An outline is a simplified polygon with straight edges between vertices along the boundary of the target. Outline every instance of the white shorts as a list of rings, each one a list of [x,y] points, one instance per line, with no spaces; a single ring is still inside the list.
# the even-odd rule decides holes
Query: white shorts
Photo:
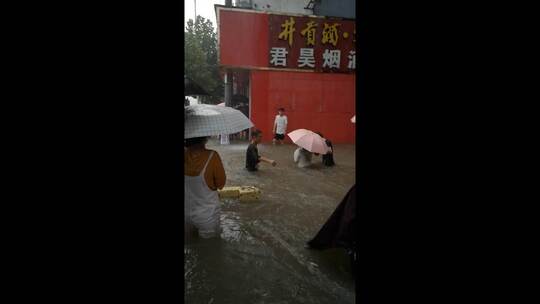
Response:
[[[198,231],[199,236],[203,238],[208,238],[219,237],[221,233],[220,220],[220,212],[216,213],[218,214],[213,214],[211,217],[202,219],[192,216],[187,216],[185,219],[186,224],[194,226]]]
[[[197,226],[199,236],[203,238],[208,238],[219,237],[221,233],[220,220],[218,216],[217,220],[207,223],[203,225],[195,225],[196,228]]]

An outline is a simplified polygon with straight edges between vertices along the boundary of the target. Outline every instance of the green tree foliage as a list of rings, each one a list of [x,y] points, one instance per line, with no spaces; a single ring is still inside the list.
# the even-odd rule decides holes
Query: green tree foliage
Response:
[[[223,85],[219,73],[217,53],[217,35],[211,21],[198,15],[194,23],[192,19],[188,20],[184,35],[185,39],[184,44],[184,53],[185,75],[195,81],[209,93],[212,97],[204,97],[203,100],[206,103],[218,103],[223,97]]]

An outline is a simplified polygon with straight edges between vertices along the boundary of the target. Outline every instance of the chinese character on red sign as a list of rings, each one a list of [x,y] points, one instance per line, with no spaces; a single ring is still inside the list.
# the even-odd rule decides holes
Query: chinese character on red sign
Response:
[[[355,72],[355,61],[355,36],[356,32],[354,21],[306,17],[298,17],[270,14],[269,19],[270,26],[269,57],[269,67],[313,70],[317,72]]]

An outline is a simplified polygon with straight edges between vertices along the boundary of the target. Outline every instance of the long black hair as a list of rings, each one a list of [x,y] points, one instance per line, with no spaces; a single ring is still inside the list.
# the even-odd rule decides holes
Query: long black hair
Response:
[[[206,143],[207,139],[207,137],[197,137],[195,138],[190,138],[185,140],[184,142],[184,146],[186,147],[190,147],[196,145],[202,144],[204,145]]]

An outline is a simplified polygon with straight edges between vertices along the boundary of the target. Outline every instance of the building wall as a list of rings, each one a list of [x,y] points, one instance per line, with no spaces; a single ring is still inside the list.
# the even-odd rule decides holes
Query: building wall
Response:
[[[239,0],[235,2],[235,7],[247,8],[262,11],[287,13],[296,14],[312,15],[338,17],[355,19],[355,12],[356,0],[316,0],[313,9],[305,9],[310,0]]]
[[[254,10],[276,12],[298,14],[313,15],[313,11],[308,9],[304,9],[309,1],[310,0],[252,0],[251,5]]]
[[[221,65],[240,67],[247,67],[268,66],[268,45],[269,41],[268,32],[268,14],[259,14],[240,12],[222,11],[219,16],[219,59]]]
[[[314,10],[314,14],[320,16],[340,17],[345,18],[355,19],[356,7],[356,0],[321,0],[316,3]]]
[[[263,130],[263,141],[268,142],[272,140],[272,130],[274,118],[277,113],[277,108],[284,107],[289,118],[289,131],[301,128],[322,132],[324,136],[336,143],[354,143],[355,137],[355,124],[351,123],[350,119],[355,113],[355,74],[300,72],[265,70],[268,65],[269,31],[268,14],[260,13],[222,10],[219,14],[219,42],[220,64],[225,67],[235,69],[250,69],[250,117],[256,128]]]
[[[302,128],[322,132],[324,136],[336,143],[354,143],[355,137],[355,125],[349,121],[355,114],[355,74],[331,74],[271,71],[251,71],[251,119],[257,129],[263,130],[263,142],[271,142],[273,123],[278,107],[284,107],[289,121],[288,132]],[[290,142],[290,138],[286,137],[286,141]]]

